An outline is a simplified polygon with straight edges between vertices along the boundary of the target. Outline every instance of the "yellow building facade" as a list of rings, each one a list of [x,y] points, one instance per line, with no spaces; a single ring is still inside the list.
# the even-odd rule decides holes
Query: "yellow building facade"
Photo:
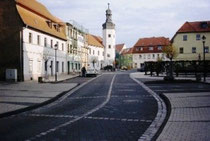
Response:
[[[210,60],[210,22],[186,22],[177,32],[172,39],[172,43],[173,45],[176,49],[178,54],[175,60],[191,61],[192,60],[203,60],[203,41],[202,37],[205,36],[205,58],[206,60]]]

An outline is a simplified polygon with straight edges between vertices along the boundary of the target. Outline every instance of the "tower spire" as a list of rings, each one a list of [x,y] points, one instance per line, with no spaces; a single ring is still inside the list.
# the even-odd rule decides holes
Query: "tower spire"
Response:
[[[108,29],[106,28],[113,29],[115,28],[115,25],[112,21],[112,12],[110,8],[110,3],[108,3],[108,9],[106,11],[106,22],[102,25],[103,27],[103,29]]]

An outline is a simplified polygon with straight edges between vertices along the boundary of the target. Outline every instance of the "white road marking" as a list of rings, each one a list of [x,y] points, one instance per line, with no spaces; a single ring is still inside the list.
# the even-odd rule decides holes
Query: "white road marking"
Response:
[[[59,125],[53,128],[54,129],[56,130],[53,131],[50,129],[45,132],[46,133],[48,134],[57,130],[68,125],[72,124],[72,123],[77,121],[85,117],[86,117],[91,114],[95,112],[105,106],[109,101],[110,100],[113,86],[116,75],[117,74],[115,74],[112,79],[109,89],[106,100],[101,104],[97,106],[93,109],[89,111],[81,116],[69,121]],[[35,136],[36,137],[35,139],[40,137],[45,135],[47,134],[42,135],[43,132]],[[33,137],[29,139],[25,139],[27,140],[31,140],[33,139],[34,141],[34,137]],[[39,137],[37,137],[38,135]],[[75,90],[74,91],[75,93]]]
[[[135,119],[125,119],[115,118],[101,117],[97,117],[87,116],[85,117],[84,118],[84,119],[99,120],[103,120],[118,121],[122,121],[137,122],[152,122],[152,120]],[[27,116],[44,117],[48,117],[59,118],[78,118],[78,116],[68,115],[52,115],[36,114],[30,114],[28,115],[24,115]],[[51,131],[55,131],[55,129],[51,129]]]

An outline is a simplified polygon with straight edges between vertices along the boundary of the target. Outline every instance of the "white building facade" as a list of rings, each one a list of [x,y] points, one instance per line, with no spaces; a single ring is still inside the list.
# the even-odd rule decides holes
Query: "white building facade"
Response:
[[[133,68],[144,68],[144,63],[147,62],[155,62],[159,60],[166,61],[168,60],[165,55],[163,51],[163,48],[167,47],[170,43],[169,39],[164,37],[153,37],[149,38],[143,38],[138,40],[137,42],[134,46],[132,50],[133,58]]]
[[[57,75],[67,73],[66,68],[66,56],[65,58],[66,51],[66,41],[47,34],[42,33],[29,28],[24,28],[23,31],[23,46],[24,64],[23,62],[24,68],[24,79],[27,80],[37,80],[39,76],[40,77],[43,77],[47,79],[49,76],[53,76],[57,70]],[[56,51],[55,49],[55,45],[57,45],[58,49]],[[56,57],[57,62],[56,61],[55,63],[55,57]],[[55,56],[55,52],[55,50],[57,55]],[[57,63],[57,68],[55,67]]]
[[[88,68],[95,68],[93,69],[99,70],[103,68],[104,60],[104,47],[102,43],[102,39],[99,37],[92,35],[88,34],[87,36],[88,44]]]
[[[86,33],[80,29],[75,25],[70,23],[66,23],[66,27],[67,45],[67,56],[66,54],[67,62],[67,66],[68,74],[78,72],[80,72],[81,68],[83,64],[83,48],[85,48],[86,42]]]
[[[147,62],[155,62],[159,60],[165,61],[168,60],[165,56],[165,54],[163,53],[157,53],[153,52],[155,53],[143,53],[133,54],[133,67],[136,68],[142,68],[144,67],[144,63]]]

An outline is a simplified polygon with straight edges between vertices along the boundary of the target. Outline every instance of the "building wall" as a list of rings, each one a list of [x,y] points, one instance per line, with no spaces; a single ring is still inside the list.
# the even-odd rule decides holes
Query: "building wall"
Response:
[[[209,60],[210,60],[210,33],[206,33],[208,32],[204,33],[178,33],[175,37],[173,41],[173,45],[174,45],[178,53],[178,57],[177,55],[176,60],[198,60],[199,58],[199,53],[201,57],[201,61],[203,58],[203,46],[202,39],[198,40],[196,40],[196,35],[199,34],[200,34],[201,39],[204,34],[206,37],[206,42],[205,46],[208,46],[209,48],[209,53],[206,53],[206,59]],[[192,47],[196,47],[196,53],[192,53]],[[183,36],[186,35],[187,35],[187,41],[183,41]],[[179,52],[180,47],[181,48],[184,48],[184,52],[182,53]]]
[[[59,43],[58,44],[57,56],[58,66],[58,72],[57,74],[67,73],[66,56],[66,41],[57,38],[37,31],[29,28],[25,28],[23,31],[23,43],[24,63],[24,74],[25,80],[37,80],[39,76],[41,76],[45,78],[47,78],[51,75],[53,76],[55,73],[55,48],[54,50],[55,44]],[[29,33],[32,35],[31,42],[29,42]],[[38,35],[40,39],[40,43],[39,45],[37,41],[38,39]],[[47,42],[46,47],[45,44],[45,37]],[[52,41],[52,47],[51,44],[51,39]]]
[[[115,52],[116,38],[115,29],[103,29],[103,45],[105,46],[104,55],[104,64],[105,62],[104,66],[109,65],[113,65],[113,63],[115,59]],[[108,36],[111,35],[111,37]],[[108,47],[111,46],[111,48]]]
[[[165,54],[161,53],[141,53],[137,54],[133,54],[133,68],[140,68],[144,67],[144,62],[153,61],[155,62],[156,61],[159,59],[162,59],[164,61],[168,60],[165,56]]]
[[[95,66],[96,69],[100,70],[103,66],[104,58],[104,54],[103,56],[104,52],[104,48],[100,47],[93,46],[89,45],[88,48],[89,48],[88,55],[88,63],[89,65],[87,66],[92,67],[94,67],[93,64],[93,60],[96,60]]]
[[[17,69],[18,77],[18,81],[23,80],[22,57],[21,38],[21,32],[23,25],[23,24],[17,12],[16,6],[14,0],[1,0],[0,3],[0,80],[4,80],[5,79],[5,75],[6,69]]]

